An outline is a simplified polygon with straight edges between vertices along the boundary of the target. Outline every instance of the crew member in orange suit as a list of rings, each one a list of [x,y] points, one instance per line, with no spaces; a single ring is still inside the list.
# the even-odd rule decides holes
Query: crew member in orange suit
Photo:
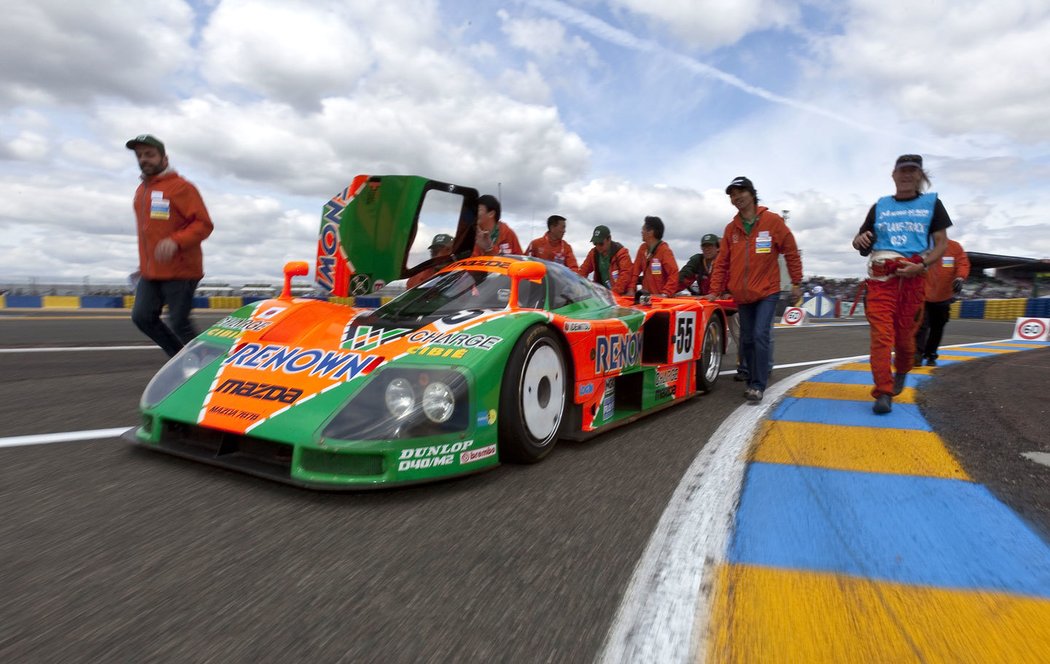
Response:
[[[916,335],[915,364],[920,365],[924,359],[927,366],[936,366],[937,352],[943,336],[944,329],[950,317],[950,307],[970,272],[970,262],[960,243],[949,238],[947,248],[941,259],[928,267],[925,277],[925,293],[924,318]]]
[[[543,236],[532,240],[526,250],[526,255],[562,264],[576,272],[579,267],[573,252],[572,248],[564,238],[566,227],[566,219],[559,215],[551,215],[547,220],[548,232]]]
[[[515,233],[506,223],[501,221],[501,206],[499,200],[494,196],[487,194],[479,197],[478,202],[477,219],[475,245],[472,256],[489,255],[523,255],[519,241]]]
[[[610,229],[604,225],[597,225],[593,231],[591,240],[594,246],[589,252],[578,272],[585,278],[593,272],[593,281],[607,287],[617,296],[627,296],[633,293],[631,282],[632,263],[628,250],[619,243],[612,240]]]
[[[655,295],[672,296],[678,291],[678,267],[672,251],[667,243],[662,240],[664,233],[664,225],[661,219],[655,216],[646,216],[641,231],[642,243],[639,247],[632,268],[629,283],[632,287],[640,281],[643,291]]]
[[[899,157],[891,174],[896,190],[894,195],[881,197],[872,207],[852,243],[853,247],[869,258],[865,309],[870,331],[870,361],[875,385],[872,390],[874,414],[886,414],[892,410],[892,397],[903,391],[907,373],[914,367],[915,335],[921,322],[925,297],[925,273],[929,266],[939,262],[947,248],[947,228],[953,224],[936,193],[924,193],[930,184],[920,154],[906,154]]]

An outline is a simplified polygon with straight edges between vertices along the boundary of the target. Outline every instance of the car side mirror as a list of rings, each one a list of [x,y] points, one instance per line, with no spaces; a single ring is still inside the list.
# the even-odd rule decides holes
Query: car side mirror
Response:
[[[285,264],[284,269],[284,284],[280,299],[291,300],[291,281],[294,276],[305,276],[309,274],[309,264],[304,261],[293,261]]]
[[[535,261],[521,261],[513,264],[508,267],[508,275],[511,280],[511,288],[509,300],[509,308],[514,309],[519,309],[520,305],[518,301],[519,287],[521,280],[527,280],[536,283],[540,283],[546,274],[547,269],[545,264]]]

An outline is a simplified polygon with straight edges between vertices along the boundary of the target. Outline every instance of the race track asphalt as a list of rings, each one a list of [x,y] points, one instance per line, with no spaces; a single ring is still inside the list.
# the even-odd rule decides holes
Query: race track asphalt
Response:
[[[599,650],[637,560],[680,477],[718,425],[741,404],[738,385],[724,376],[715,392],[587,443],[563,445],[538,466],[504,466],[483,475],[401,490],[349,495],[316,494],[133,448],[115,439],[0,449],[0,661],[309,661],[314,662],[591,661]],[[155,349],[0,355],[0,437],[134,425],[141,389],[165,359]],[[144,343],[125,316],[33,315],[0,314],[0,348]],[[777,330],[777,363],[814,361],[865,354],[868,334],[864,326],[822,329]],[[1009,337],[1011,323],[951,321],[944,343],[969,343]],[[775,380],[799,369],[777,369]]]

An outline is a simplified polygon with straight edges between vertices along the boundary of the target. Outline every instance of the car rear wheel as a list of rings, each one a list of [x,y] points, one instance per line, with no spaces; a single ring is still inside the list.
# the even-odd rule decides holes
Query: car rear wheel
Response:
[[[537,325],[528,329],[517,342],[510,356],[501,386],[499,427],[498,431],[500,455],[503,460],[521,463],[534,463],[547,455],[555,445],[564,417],[568,381],[565,361],[561,346],[554,334],[543,325]]]
[[[702,392],[709,392],[713,390],[720,372],[723,353],[723,337],[724,329],[721,316],[712,315],[705,329],[702,344],[701,356],[697,362],[698,373],[697,378],[697,389]]]

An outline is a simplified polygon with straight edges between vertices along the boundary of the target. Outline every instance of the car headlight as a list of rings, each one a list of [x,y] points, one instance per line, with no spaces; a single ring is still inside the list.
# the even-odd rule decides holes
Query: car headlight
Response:
[[[396,418],[401,419],[411,411],[415,405],[415,398],[412,387],[408,380],[404,378],[396,378],[390,381],[385,390],[385,402],[389,413]]]
[[[466,431],[472,425],[469,381],[465,372],[451,368],[386,367],[370,375],[368,381],[340,410],[325,426],[321,434],[325,439],[348,440],[386,440],[433,436]]]
[[[216,359],[226,354],[228,347],[196,339],[190,342],[163,366],[148,384],[139,403],[144,408],[154,407],[199,371],[210,364]]]
[[[455,397],[450,388],[444,382],[436,381],[428,384],[423,390],[422,403],[422,408],[425,416],[432,422],[440,424],[448,420],[452,415],[455,404]]]

